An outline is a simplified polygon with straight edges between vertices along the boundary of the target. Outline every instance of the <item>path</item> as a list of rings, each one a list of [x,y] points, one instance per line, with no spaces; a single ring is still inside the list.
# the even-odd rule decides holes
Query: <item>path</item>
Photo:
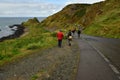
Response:
[[[28,56],[15,62],[8,65],[6,65],[2,67],[0,67],[0,80],[75,80],[76,76],[77,68],[79,60],[79,48],[76,43],[72,42],[72,46],[70,47],[65,41],[65,45],[64,42],[62,48],[60,48],[57,46],[41,51]]]
[[[107,58],[108,57],[113,55],[118,55],[116,56],[117,57],[113,56],[115,58],[110,59],[113,61],[114,61],[119,58],[119,60],[113,63],[115,63],[119,65],[120,61],[120,53],[119,53],[120,51],[118,46],[120,46],[119,41],[120,40],[109,40],[102,38],[93,37],[82,35],[82,39],[79,39],[77,40],[80,48],[80,58],[79,67],[78,71],[77,80],[119,80],[119,75],[120,75],[118,70],[116,70],[116,66],[115,68],[110,61],[104,56],[102,55],[105,53],[107,54]],[[117,46],[111,45],[117,43],[116,45],[119,45]],[[108,44],[113,46],[109,46],[107,45],[108,43],[110,43]],[[110,48],[113,47],[113,49]],[[105,58],[106,60],[106,61],[104,60]],[[112,41],[117,41],[115,42]]]

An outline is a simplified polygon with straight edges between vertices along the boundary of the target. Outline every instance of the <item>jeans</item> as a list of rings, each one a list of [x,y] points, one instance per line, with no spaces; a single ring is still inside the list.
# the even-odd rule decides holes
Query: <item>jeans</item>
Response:
[[[58,47],[61,47],[62,45],[62,40],[58,40]]]

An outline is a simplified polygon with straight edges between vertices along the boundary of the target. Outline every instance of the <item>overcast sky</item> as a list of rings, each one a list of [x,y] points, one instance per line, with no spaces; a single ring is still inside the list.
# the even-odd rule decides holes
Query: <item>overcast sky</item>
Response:
[[[64,7],[69,4],[74,3],[89,3],[91,4],[96,2],[105,1],[103,0],[0,0],[0,17],[46,17],[55,13],[59,11]]]

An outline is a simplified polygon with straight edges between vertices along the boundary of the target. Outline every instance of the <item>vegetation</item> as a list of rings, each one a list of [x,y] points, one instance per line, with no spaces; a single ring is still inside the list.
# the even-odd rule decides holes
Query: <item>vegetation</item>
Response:
[[[62,9],[61,11],[51,16],[50,16],[43,21],[42,21],[40,25],[41,25],[50,29],[54,30],[59,28],[70,29],[75,28],[79,28],[79,26],[80,26],[86,30],[82,31],[86,34],[91,35],[104,37],[113,38],[120,38],[120,8],[119,4],[120,6],[120,0],[107,0],[105,1],[93,4],[71,4]]]
[[[8,40],[6,40],[2,42],[0,42],[0,65],[2,65],[8,62],[10,62],[15,60],[18,58],[20,58],[46,48],[56,45],[56,30],[61,29],[66,35],[66,31],[67,29],[80,28],[85,28],[84,33],[87,34],[91,35],[98,36],[113,38],[120,38],[120,5],[119,7],[120,0],[106,0],[106,1],[98,3],[92,4],[73,4],[69,5],[64,8],[59,12],[51,16],[50,16],[43,21],[41,22],[38,21],[37,18],[30,19],[26,22],[23,22],[22,25],[24,25],[26,30],[25,31],[24,36],[19,37],[19,38]],[[74,48],[68,49],[69,47],[67,46],[63,48],[62,47],[64,53],[60,53],[61,49],[55,48],[53,48],[57,51],[53,53],[49,53],[45,58],[43,56],[43,62],[44,60],[46,64],[42,65],[47,68],[44,68],[34,75],[32,76],[32,80],[43,79],[47,79],[51,80],[56,79],[61,79],[58,77],[62,77],[64,79],[62,80],[70,79],[75,80],[71,78],[75,77],[75,75],[77,71],[77,65],[79,58],[78,52],[75,52],[78,54],[73,54],[73,52],[79,50],[76,45]],[[59,70],[60,72],[62,68],[62,72],[60,74]],[[51,32],[47,30],[52,30],[52,32]],[[45,61],[46,58],[49,61]],[[56,52],[58,51],[59,53]],[[66,53],[68,54],[63,54]],[[70,73],[73,72],[75,73]]]
[[[26,26],[27,31],[25,33],[26,35],[15,39],[7,40],[3,42],[0,42],[0,65],[3,65],[3,63],[8,62],[17,58],[31,53],[38,50],[46,48],[55,44],[56,44],[55,36],[56,32],[52,32],[45,30],[48,29],[54,31],[58,29],[65,29],[62,31],[66,32],[66,29],[79,28],[78,26],[80,26],[84,28],[85,29],[84,32],[86,34],[97,36],[107,37],[112,38],[120,38],[120,5],[119,7],[120,0],[106,0],[106,1],[93,4],[73,4],[69,5],[64,8],[59,12],[51,16],[50,16],[41,22],[40,22],[36,19],[38,18],[30,19],[26,22],[23,22],[22,25]]]
[[[81,17],[86,13],[86,9],[82,9],[82,10],[76,12],[75,15],[77,15],[77,17]]]
[[[100,10],[98,15],[96,16],[94,21],[89,25],[88,26],[84,32],[87,34],[93,35],[95,36],[99,36],[111,38],[120,38],[120,25],[119,27],[120,23],[120,10],[119,3],[120,1],[116,0],[116,2],[112,0],[106,0],[108,1],[104,2],[104,4],[101,8],[101,10]]]
[[[49,47],[55,44],[56,42],[54,41],[56,41],[54,36],[52,36],[53,33],[48,31],[43,28],[44,27],[39,26],[39,23],[37,19],[35,18],[33,19],[31,19],[26,22],[22,23],[22,24],[27,27],[25,28],[29,30],[25,32],[26,35],[22,37],[16,38],[17,39],[6,40],[2,42],[0,42],[0,65],[2,65],[7,62],[14,60],[20,57],[22,57],[26,55],[36,51],[39,50]],[[27,33],[29,34],[26,34]]]
[[[62,28],[67,29],[75,27],[78,27],[75,25],[79,25],[80,24],[79,21],[80,23],[79,19],[80,21],[84,15],[85,14],[87,9],[90,5],[88,4],[71,4],[73,5],[69,5],[64,8],[59,12],[51,16],[50,16],[41,22],[40,25],[48,28],[53,30],[60,29],[64,29]]]

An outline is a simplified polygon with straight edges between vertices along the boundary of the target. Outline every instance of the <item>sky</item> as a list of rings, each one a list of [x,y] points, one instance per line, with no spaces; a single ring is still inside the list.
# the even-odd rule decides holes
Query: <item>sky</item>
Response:
[[[98,2],[103,1],[105,0],[0,0],[0,17],[46,17],[52,15],[57,12],[59,11],[67,5],[69,4],[80,3],[85,3],[92,4]]]

